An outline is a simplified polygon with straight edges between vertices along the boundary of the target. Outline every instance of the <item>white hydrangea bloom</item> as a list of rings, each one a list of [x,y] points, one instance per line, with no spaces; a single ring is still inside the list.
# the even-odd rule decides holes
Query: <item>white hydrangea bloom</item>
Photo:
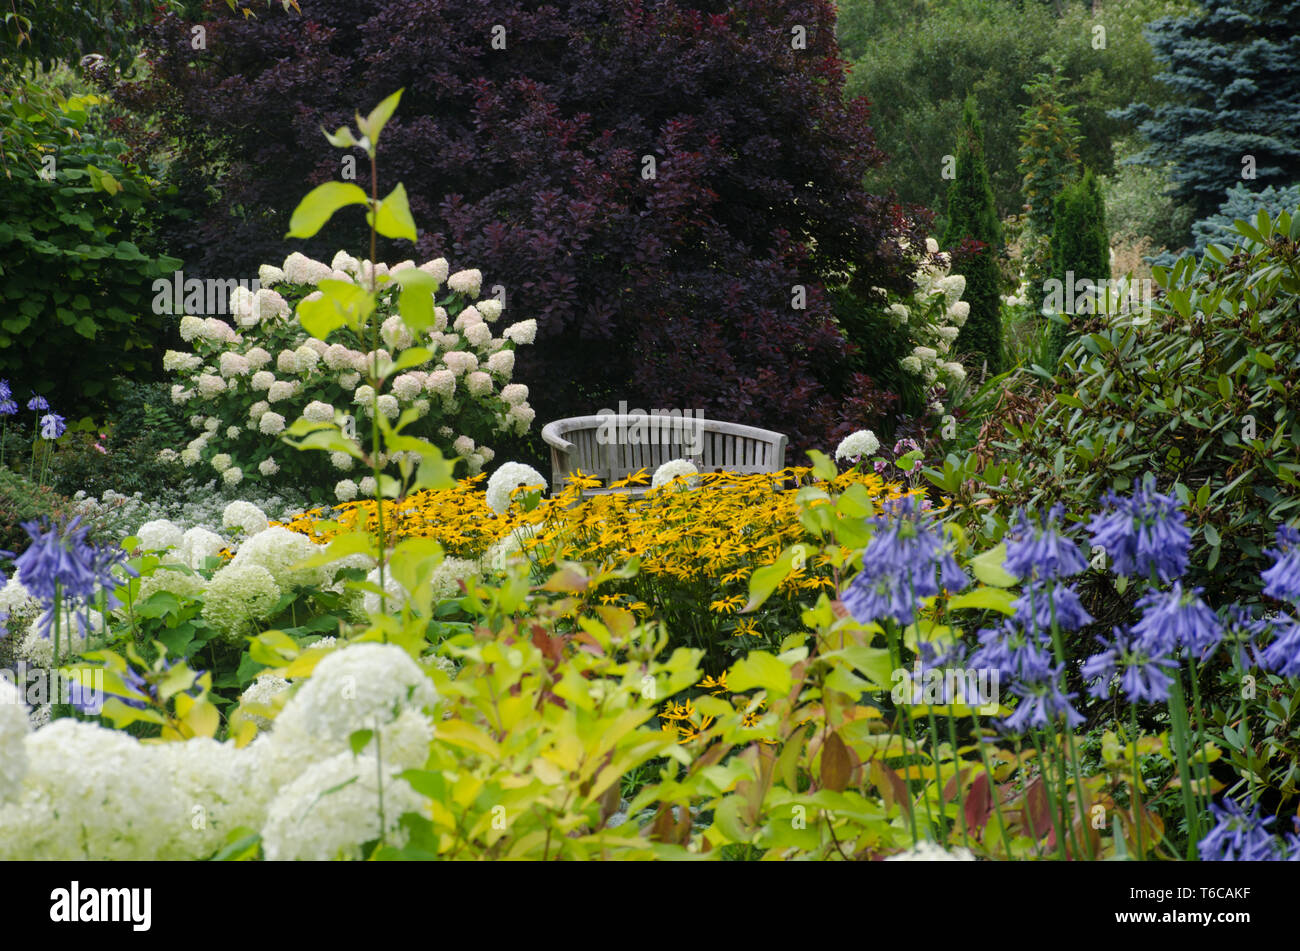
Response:
[[[528,429],[535,417],[535,410],[526,404],[523,403],[511,406],[507,416],[508,421],[513,424],[517,432],[522,433]]]
[[[473,439],[466,435],[461,435],[454,440],[452,448],[458,454],[463,456],[473,452],[475,448],[475,444]]]
[[[271,707],[276,696],[290,690],[292,686],[288,680],[272,674],[262,674],[240,695],[241,704]],[[249,712],[248,716],[257,726],[260,731],[266,731],[271,728],[272,720],[258,713]]]
[[[952,274],[940,279],[936,285],[943,293],[947,299],[948,304],[952,305],[960,299],[966,289],[966,278],[960,274]]]
[[[269,521],[264,511],[254,504],[241,500],[236,500],[228,504],[224,509],[222,515],[222,526],[229,530],[240,530],[250,537],[267,530],[269,526]]]
[[[483,323],[483,317],[473,304],[464,308],[457,317],[453,324],[453,328],[458,331],[462,331],[471,326]]]
[[[181,317],[179,325],[179,333],[183,340],[187,342],[191,341],[196,337],[201,335],[204,328],[203,320],[196,316],[187,314]]]
[[[438,369],[429,373],[425,383],[427,391],[444,399],[449,399],[454,395],[456,388],[456,375],[449,369]]]
[[[226,438],[230,440],[236,440],[243,432],[239,426],[228,426],[225,432]]]
[[[369,497],[375,497],[377,490],[377,484],[374,476],[365,476],[358,483],[359,492],[364,496]]]
[[[199,451],[191,448],[185,448],[179,455],[179,460],[185,467],[190,468],[196,465],[200,462],[201,458]]]
[[[220,376],[209,374],[201,374],[197,380],[197,385],[199,393],[204,399],[212,399],[226,390],[226,382]]]
[[[286,279],[284,271],[280,268],[270,265],[260,265],[258,275],[259,283],[263,288],[267,288],[277,284],[284,283]]]
[[[401,374],[392,380],[392,389],[393,395],[403,402],[408,402],[416,398],[423,390],[428,375],[416,371]]]
[[[912,848],[889,857],[884,861],[975,861],[974,855],[967,849],[960,847],[954,847],[951,852],[944,850],[941,846],[929,841],[921,840]]]
[[[959,327],[955,326],[942,326],[935,328],[935,331],[944,342],[950,344],[954,342],[959,333]]]
[[[517,383],[511,383],[502,388],[501,395],[502,400],[512,406],[522,405],[526,400],[529,394],[529,389],[526,385]],[[503,351],[503,353],[512,353],[512,351]]]
[[[492,337],[490,328],[485,323],[479,323],[468,326],[463,332],[465,338],[470,345],[482,349],[491,341]]]
[[[343,250],[339,250],[330,262],[330,268],[335,271],[342,271],[354,276],[361,274],[361,265],[360,261]]]
[[[353,402],[364,405],[371,404],[375,398],[375,391],[369,384],[363,384],[355,388],[353,398]]]
[[[180,561],[195,570],[201,569],[208,558],[217,556],[226,545],[221,536],[201,526],[195,526],[184,533],[176,554]],[[235,504],[249,504],[247,503],[231,503]]]
[[[939,249],[938,242],[932,237],[927,237],[925,242],[927,251],[928,253],[933,254],[938,253]]]
[[[194,598],[200,596],[205,586],[205,580],[199,575],[162,565],[157,567],[152,573],[142,579],[138,596],[138,602],[143,602],[157,592],[164,591],[183,598]]]
[[[341,502],[349,502],[355,499],[358,493],[358,486],[352,479],[343,479],[336,483],[334,491],[336,499]],[[344,457],[349,459],[350,462],[350,457]]]
[[[220,420],[217,416],[207,417],[204,423],[204,429],[210,434],[214,434],[220,426]]]
[[[473,297],[477,297],[482,281],[481,271],[477,269],[470,269],[456,272],[447,279],[447,285],[451,291]]]
[[[189,810],[170,782],[159,782],[160,773],[150,762],[152,755],[133,736],[86,722],[64,717],[30,734],[25,742],[28,765],[21,792],[24,804],[45,804],[52,821],[55,815],[60,820],[29,826],[23,848],[25,856],[47,860],[124,860],[180,858],[172,841],[182,827],[190,826]]]
[[[234,566],[249,564],[258,565],[269,571],[278,587],[286,588],[324,583],[330,573],[324,566],[302,568],[296,566],[322,552],[323,548],[304,535],[280,526],[274,526],[261,531],[242,543],[229,565]]]
[[[523,547],[526,540],[536,534],[538,526],[532,522],[514,529],[511,533],[500,539],[488,548],[480,560],[480,564],[484,571],[503,575],[512,560],[523,557]]]
[[[491,355],[487,362],[488,371],[508,379],[513,373],[515,361],[515,355],[513,350],[502,350]]]
[[[210,463],[215,471],[219,473],[223,473],[231,467],[233,463],[232,457],[226,453],[218,453],[212,458]]]
[[[486,491],[486,501],[490,508],[498,514],[504,513],[510,506],[512,492],[521,485],[535,487],[540,486],[543,493],[549,489],[549,483],[537,470],[525,464],[514,462],[507,462],[497,469],[489,479]]]
[[[259,424],[259,431],[265,435],[277,435],[284,431],[286,423],[284,416],[275,412],[267,412],[260,417]]]
[[[241,467],[232,466],[221,473],[222,482],[229,486],[234,486],[242,482],[243,474]]]
[[[193,391],[187,389],[180,384],[173,384],[170,391],[171,401],[176,405],[181,405],[187,402],[191,396]]]
[[[378,397],[377,404],[379,412],[389,419],[396,419],[400,414],[401,409],[397,398],[391,394],[383,394]]]
[[[312,401],[307,405],[302,414],[304,419],[313,422],[331,422],[334,418],[334,407],[330,404],[320,401]]]
[[[435,305],[434,312],[434,323],[431,330],[431,337],[440,332],[445,330],[448,324],[448,315],[446,310],[441,306]]]
[[[903,370],[914,375],[919,375],[923,373],[923,367],[919,358],[914,355],[910,355],[900,360],[900,365]]]
[[[240,339],[231,326],[216,317],[210,317],[203,320],[203,326],[199,335],[211,343],[237,343]]]
[[[277,794],[269,808],[261,836],[266,857],[270,861],[302,861],[342,859],[364,860],[363,844],[381,838],[398,847],[404,844],[408,834],[400,824],[401,815],[408,812],[427,813],[427,802],[405,780],[398,777],[398,769],[384,765],[387,776],[383,779],[384,825],[380,826],[379,798],[380,766],[374,757],[341,753],[313,765]]]
[[[491,377],[488,373],[481,371],[474,371],[466,377],[466,389],[472,396],[479,397],[491,394],[493,390],[493,382]]]
[[[19,689],[7,679],[0,677],[0,763],[4,764],[0,771],[0,804],[16,799],[28,766],[25,740],[30,731],[28,712]]]
[[[443,355],[443,363],[453,374],[460,375],[468,373],[478,368],[478,360],[475,355],[466,351],[451,351]]]
[[[383,321],[380,328],[380,334],[386,345],[393,350],[402,350],[412,346],[413,339],[401,316],[393,315]]]
[[[340,374],[338,378],[339,385],[345,390],[354,389],[358,384],[361,378],[360,373],[353,371]]]
[[[297,366],[296,372],[300,374],[306,374],[317,367],[322,357],[316,347],[311,346],[312,343],[323,344],[323,342],[314,339],[294,350]]]
[[[167,350],[163,356],[163,370],[170,373],[190,372],[202,365],[202,359],[196,355],[183,353],[172,350]]]
[[[485,321],[490,323],[498,319],[503,311],[503,306],[500,300],[494,298],[490,298],[478,302],[475,306]]]
[[[309,258],[299,252],[293,252],[286,259],[283,266],[284,277],[288,283],[314,285],[318,284],[320,280],[327,279],[331,276],[333,269],[328,265]]]
[[[105,619],[97,610],[91,609],[85,612],[70,610],[66,604],[61,607],[59,615],[60,643],[59,651],[61,662],[86,650],[88,634],[102,631]],[[41,667],[50,667],[54,661],[54,648],[52,636],[52,624],[47,636],[42,635],[38,624],[32,623],[18,647],[18,654],[32,664]]]
[[[268,390],[276,381],[275,374],[267,370],[260,370],[253,374],[250,384],[251,388],[256,391]]]
[[[283,350],[278,355],[276,365],[278,372],[285,374],[292,374],[297,372],[299,367],[299,359],[296,351],[292,350]]]
[[[879,450],[880,446],[879,440],[871,430],[859,430],[845,437],[839,444],[835,452],[835,458],[839,461],[847,460],[856,464],[859,459],[871,456]]]
[[[503,336],[519,345],[533,344],[537,330],[537,322],[534,318],[513,324],[504,331]]]
[[[236,565],[232,562],[216,571],[205,590],[202,617],[220,632],[226,643],[239,645],[252,622],[264,618],[280,599],[281,591],[269,570],[261,565],[248,563]]]
[[[270,403],[274,403],[292,398],[297,393],[297,383],[295,382],[277,380],[276,382],[272,383],[267,392],[267,399]]]
[[[965,380],[966,374],[964,367],[958,362],[953,361],[942,364],[941,369],[948,377],[956,383],[960,383]]]
[[[335,468],[341,471],[349,471],[353,468],[354,460],[352,456],[341,451],[331,452],[329,457],[331,465]]]
[[[909,317],[909,311],[907,307],[900,303],[894,303],[890,305],[889,310],[900,323],[906,323]]]
[[[147,551],[160,551],[179,546],[183,538],[183,530],[168,519],[157,519],[142,524],[134,534],[140,539],[141,548]]]
[[[249,411],[250,422],[256,422],[260,419],[262,415],[269,411],[270,407],[268,402],[264,401],[258,401],[250,406]]]
[[[949,312],[950,318],[957,327],[963,326],[969,315],[970,306],[968,302],[964,301],[958,301],[951,305]]]
[[[323,357],[327,367],[332,370],[338,370],[352,367],[354,361],[353,352],[343,344],[335,343],[329,345]]]
[[[287,302],[279,293],[266,287],[261,287],[255,294],[251,313],[258,319],[262,321],[287,318],[290,312]]]
[[[405,650],[394,645],[362,642],[334,651],[319,661],[311,677],[300,686],[275,723],[274,734],[279,741],[299,742],[307,738],[334,744],[345,750],[349,738],[355,731],[390,724],[405,709],[423,710],[432,707],[438,698],[433,684]]]
[[[684,476],[692,477],[697,475],[699,470],[693,463],[684,459],[676,459],[665,462],[657,468],[652,478],[652,488],[658,488],[666,485],[679,477]],[[691,477],[687,482],[688,485],[695,485],[698,480]]]
[[[932,348],[923,346],[918,346],[913,348],[912,355],[916,357],[922,364],[932,363],[936,362],[938,356],[937,351]]]
[[[439,285],[443,283],[447,280],[449,270],[449,265],[446,259],[441,257],[429,261],[419,266],[420,270],[431,275]]]
[[[259,473],[265,477],[270,477],[279,472],[280,467],[273,457],[268,457],[260,462],[258,466]]]

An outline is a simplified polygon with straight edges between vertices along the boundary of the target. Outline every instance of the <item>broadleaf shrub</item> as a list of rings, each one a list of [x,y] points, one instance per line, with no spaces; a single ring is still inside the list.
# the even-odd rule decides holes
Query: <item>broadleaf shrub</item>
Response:
[[[357,484],[346,476],[357,464],[349,454],[288,452],[279,437],[298,419],[327,424],[348,416],[362,446],[369,444],[375,393],[362,377],[369,368],[403,361],[398,351],[419,357],[413,336],[397,313],[397,294],[385,289],[361,333],[339,326],[324,340],[310,336],[301,318],[311,302],[322,297],[317,284],[354,288],[368,279],[370,265],[339,251],[328,265],[295,252],[278,268],[262,266],[258,291],[240,287],[231,295],[238,331],[218,318],[186,314],[180,318],[180,335],[194,346],[196,353],[167,352],[163,362],[183,381],[172,386],[172,402],[187,408],[198,434],[178,456],[187,468],[203,463],[212,467],[227,485],[266,480],[291,485],[316,497],[348,501],[357,495]],[[516,345],[533,340],[535,321],[522,321],[492,335],[503,309],[496,299],[476,301],[480,277],[476,270],[447,275],[447,262],[440,258],[419,267],[447,287],[418,343],[424,359],[405,364],[377,400],[378,411],[394,421],[409,410],[417,417],[412,431],[465,458],[472,474],[495,455],[483,442],[496,432],[526,432],[534,417],[525,385],[510,383]],[[408,260],[390,269],[383,263],[374,268],[377,281],[416,265]],[[380,468],[396,468],[395,459],[384,459]]]
[[[1261,213],[1253,223],[1237,223],[1238,244],[1230,254],[1212,245],[1199,265],[1190,255],[1169,270],[1154,269],[1162,293],[1146,316],[1141,309],[1092,319],[1062,354],[1054,400],[1022,426],[1009,427],[1011,439],[996,444],[1019,461],[999,491],[1009,498],[1040,502],[1090,500],[1107,488],[1125,490],[1150,470],[1163,490],[1174,489],[1187,506],[1194,530],[1193,577],[1217,601],[1254,590],[1276,527],[1300,512],[1300,369],[1295,360],[1300,334],[1294,315],[1300,288],[1300,214],[1283,213],[1274,220]]]
[[[175,259],[151,256],[132,239],[148,234],[147,218],[158,192],[147,171],[120,161],[124,145],[97,133],[88,117],[100,100],[93,96],[65,97],[30,82],[0,90],[0,121],[5,197],[0,209],[0,280],[4,285],[0,321],[0,376],[9,378],[15,391],[56,394],[63,413],[103,406],[114,377],[151,371],[154,343],[162,330],[162,317],[151,312],[147,290],[153,279],[181,264]]]

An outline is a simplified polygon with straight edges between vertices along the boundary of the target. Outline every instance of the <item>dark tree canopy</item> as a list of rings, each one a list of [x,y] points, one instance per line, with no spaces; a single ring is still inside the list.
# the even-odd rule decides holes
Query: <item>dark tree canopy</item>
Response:
[[[508,318],[539,318],[538,346],[521,350],[518,377],[532,386],[540,420],[613,406],[619,398],[695,409],[782,429],[803,445],[825,433],[850,384],[844,339],[832,318],[822,278],[851,270],[858,286],[906,287],[908,269],[894,236],[913,230],[898,208],[862,189],[863,174],[881,162],[863,101],[845,101],[831,2],[758,0],[728,4],[583,0],[557,5],[504,0],[301,0],[301,15],[270,9],[248,20],[215,10],[206,25],[206,50],[192,49],[190,24],[169,16],[152,33],[153,82],[123,92],[162,115],[181,146],[175,169],[186,194],[219,193],[173,241],[191,270],[239,277],[295,248],[326,258],[341,246],[360,250],[361,214],[339,216],[320,242],[285,244],[287,215],[308,187],[340,176],[339,154],[322,137],[400,86],[407,91],[380,147],[380,191],[404,181],[421,238],[381,249],[384,260],[447,256],[453,267],[481,267],[485,288],[506,287]]]

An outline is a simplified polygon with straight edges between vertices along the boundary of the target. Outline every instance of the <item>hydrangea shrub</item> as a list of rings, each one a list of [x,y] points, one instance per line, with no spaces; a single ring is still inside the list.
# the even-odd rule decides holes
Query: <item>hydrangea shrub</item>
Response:
[[[408,410],[417,417],[409,433],[429,440],[449,454],[462,456],[474,474],[495,455],[485,442],[495,434],[526,432],[534,418],[526,386],[512,382],[517,346],[533,343],[537,324],[532,319],[504,326],[501,301],[493,297],[478,299],[482,275],[474,269],[448,275],[448,263],[439,257],[418,267],[444,287],[432,324],[417,343],[431,355],[403,367],[377,396],[364,377],[376,360],[382,365],[417,342],[397,312],[396,293],[382,293],[361,335],[348,327],[335,328],[325,340],[312,337],[298,320],[297,305],[320,297],[317,285],[325,279],[356,283],[368,278],[371,265],[340,251],[328,265],[295,252],[280,267],[262,266],[257,291],[240,288],[231,297],[236,327],[216,317],[180,316],[180,332],[194,352],[167,351],[163,366],[180,380],[172,386],[172,401],[188,409],[196,435],[178,455],[185,467],[209,467],[228,486],[250,481],[279,481],[344,501],[356,494],[349,476],[357,461],[343,453],[299,453],[288,450],[279,438],[296,420],[341,424],[367,446],[375,409],[394,423]],[[377,282],[416,264],[407,260],[390,268],[382,263],[373,268]]]

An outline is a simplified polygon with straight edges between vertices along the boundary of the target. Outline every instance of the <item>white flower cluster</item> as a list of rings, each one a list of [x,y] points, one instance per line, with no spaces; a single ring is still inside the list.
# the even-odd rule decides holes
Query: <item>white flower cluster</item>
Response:
[[[482,288],[482,274],[473,268],[451,273],[446,260],[438,259],[418,266],[454,295],[436,307],[436,324],[426,332],[414,335],[394,309],[396,295],[384,292],[390,274],[416,267],[413,261],[373,265],[340,252],[327,264],[294,251],[281,266],[259,268],[260,289],[255,293],[243,290],[232,297],[232,309],[239,332],[217,318],[182,317],[181,335],[196,348],[194,354],[167,351],[164,367],[180,379],[172,388],[172,401],[190,408],[192,424],[202,433],[175,456],[184,466],[210,465],[225,486],[234,487],[250,479],[293,478],[294,468],[284,457],[269,459],[266,451],[298,418],[317,423],[334,421],[336,408],[372,419],[376,412],[393,421],[412,408],[419,422],[409,434],[430,439],[441,423],[454,423],[469,411],[499,432],[525,433],[536,417],[524,388],[510,382],[515,368],[514,347],[532,344],[538,330],[535,319],[514,323],[495,336],[492,324],[502,316],[503,304],[495,297],[474,301]],[[373,278],[381,289],[375,317],[385,349],[370,350],[351,330],[339,329],[330,343],[309,337],[298,321],[296,303],[320,297],[317,285],[327,279],[368,284]],[[417,344],[431,351],[428,360],[391,379],[388,392],[375,393],[361,378],[390,366],[399,352]],[[491,456],[482,448],[465,456],[472,474],[479,472]],[[460,306],[450,329],[447,308]],[[349,488],[345,481],[337,494],[342,502]],[[345,391],[341,399],[333,399],[338,387]]]
[[[436,732],[429,711],[438,697],[432,683],[402,648],[366,642],[335,651],[321,660],[311,678],[296,687],[270,729],[245,748],[204,738],[148,745],[127,734],[72,719],[61,719],[32,732],[16,689],[0,680],[0,860],[187,860],[210,856],[238,826],[260,830],[268,860],[363,858],[362,846],[381,837],[400,847],[404,841],[402,814],[428,814],[429,803],[397,774],[425,764]],[[291,689],[288,684],[258,681],[245,697],[266,703]],[[374,731],[369,743],[356,754],[349,747],[350,738],[361,729]],[[384,823],[380,829],[379,786],[381,774]]]
[[[913,345],[911,352],[900,360],[900,366],[906,373],[920,378],[927,387],[939,383],[954,385],[964,381],[966,371],[958,361],[947,359],[960,330],[969,315],[969,303],[960,299],[966,288],[965,276],[949,273],[948,255],[937,254],[938,244],[932,239],[927,239],[926,246],[930,256],[922,262],[913,276],[916,289],[910,298],[889,303],[886,308],[886,315],[893,325],[901,331],[905,330]]]
[[[543,493],[549,489],[549,483],[537,470],[525,464],[508,461],[498,468],[489,479],[486,491],[486,501],[490,508],[499,515],[505,512],[511,507],[513,491],[520,486],[534,487],[540,486]]]
[[[657,468],[652,478],[652,488],[659,488],[669,484],[679,477],[695,477],[698,473],[698,468],[688,460],[682,459],[675,459],[664,463]],[[699,480],[694,478],[689,478],[682,484],[694,486]]]
[[[923,840],[916,843],[914,847],[906,851],[887,857],[885,861],[976,861],[973,853],[963,847],[956,847],[950,852],[945,850],[940,846],[932,842]]]
[[[837,461],[848,461],[854,465],[862,458],[871,456],[879,450],[880,446],[879,440],[871,430],[859,430],[845,437],[839,444],[834,455]]]

